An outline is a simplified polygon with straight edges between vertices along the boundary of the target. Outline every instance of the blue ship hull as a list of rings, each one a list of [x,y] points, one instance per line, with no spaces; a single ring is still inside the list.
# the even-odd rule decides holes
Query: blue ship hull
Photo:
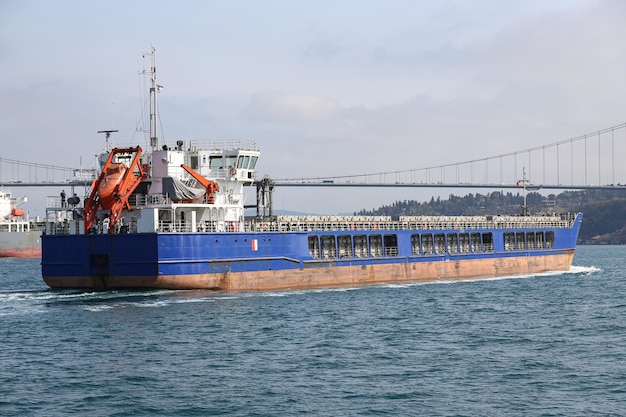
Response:
[[[208,289],[231,291],[250,291],[360,285],[378,283],[469,279],[566,270],[570,268],[582,217],[580,213],[569,227],[474,229],[443,228],[438,230],[356,230],[257,232],[219,232],[46,235],[42,237],[42,275],[48,285],[55,288],[91,288],[95,289],[130,288]],[[361,241],[365,242],[362,254],[358,246]]]

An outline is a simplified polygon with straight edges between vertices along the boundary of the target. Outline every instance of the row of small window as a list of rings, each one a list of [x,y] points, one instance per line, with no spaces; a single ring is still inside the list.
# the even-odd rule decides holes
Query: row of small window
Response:
[[[399,252],[398,245],[398,239],[396,234],[372,234],[370,235],[325,235],[308,237],[308,246],[310,255],[315,259],[358,258],[392,256],[398,256]],[[493,252],[494,248],[492,233],[434,233],[424,233],[422,234],[412,234],[411,239],[412,255],[421,255]]]
[[[367,235],[341,235],[337,236],[333,235],[311,236],[308,237],[308,246],[310,254],[314,259],[358,258],[392,256],[398,256],[398,250],[397,235],[393,234],[383,235],[377,234]]]
[[[253,170],[255,167],[259,157],[255,155],[239,155],[238,157],[235,155],[223,157],[221,156],[209,156],[209,166],[211,169],[218,168],[225,168],[232,167],[240,169],[248,169]],[[192,156],[191,159],[190,164],[193,169],[197,169],[199,164],[198,161],[198,156]],[[207,155],[202,155],[202,166],[207,165]]]
[[[412,255],[422,255],[443,254],[448,253],[452,254],[465,253],[481,253],[494,251],[493,237],[492,233],[438,233],[432,234],[428,233],[420,234],[415,234],[411,236]]]
[[[505,251],[519,251],[526,250],[549,249],[553,247],[555,238],[554,232],[550,231],[544,232],[510,232],[504,233],[504,247]]]

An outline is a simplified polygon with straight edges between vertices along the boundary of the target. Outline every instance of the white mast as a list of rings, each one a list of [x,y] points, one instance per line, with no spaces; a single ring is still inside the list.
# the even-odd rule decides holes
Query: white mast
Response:
[[[144,59],[146,55],[151,55],[151,63],[150,76],[151,80],[150,95],[150,125],[149,129],[150,141],[150,145],[153,151],[157,150],[159,145],[158,142],[158,117],[157,94],[161,89],[162,87],[156,84],[156,49],[152,46],[150,53],[144,53]]]

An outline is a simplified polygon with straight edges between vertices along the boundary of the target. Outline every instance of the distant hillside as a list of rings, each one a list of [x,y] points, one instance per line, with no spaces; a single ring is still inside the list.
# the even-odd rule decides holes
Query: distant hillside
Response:
[[[592,191],[568,191],[557,195],[551,194],[546,197],[536,192],[527,193],[527,204],[531,213],[554,212],[558,213],[567,212],[584,212],[584,218],[578,242],[586,244],[626,244],[626,190],[596,190]],[[519,193],[511,193],[494,192],[485,194],[469,194],[463,197],[451,195],[447,199],[433,198],[428,202],[419,202],[412,200],[398,201],[371,211],[362,210],[355,215],[386,215],[390,216],[411,215],[476,215],[521,213],[521,207],[523,203],[523,196]]]

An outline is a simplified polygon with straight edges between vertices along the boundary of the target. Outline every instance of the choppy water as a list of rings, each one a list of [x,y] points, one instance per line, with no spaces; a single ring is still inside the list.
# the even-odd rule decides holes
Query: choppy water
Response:
[[[0,416],[206,416],[210,415],[245,416],[626,416],[626,247],[578,247],[572,270],[568,273],[455,283],[368,287],[359,289],[215,295],[205,292],[147,291],[102,293],[49,290],[41,280],[38,260],[0,259]]]

